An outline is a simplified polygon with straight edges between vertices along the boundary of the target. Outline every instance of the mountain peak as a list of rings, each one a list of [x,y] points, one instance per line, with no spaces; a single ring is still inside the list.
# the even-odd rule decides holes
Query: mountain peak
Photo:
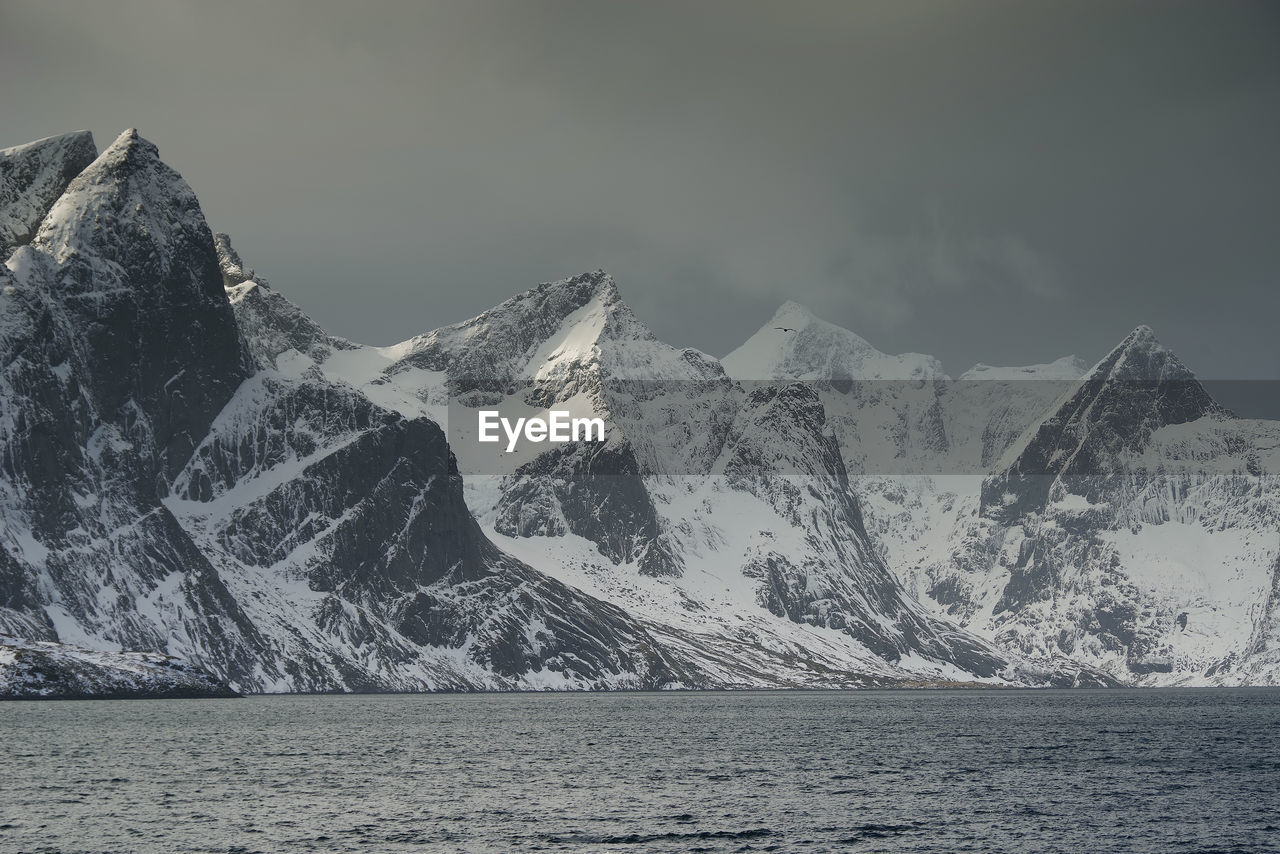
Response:
[[[1106,356],[1085,375],[1084,380],[1106,379],[1124,381],[1146,381],[1161,382],[1190,381],[1195,379],[1194,373],[1169,349],[1160,342],[1151,327],[1144,324],[1137,327],[1130,333]]]
[[[741,346],[721,360],[729,374],[739,380],[899,380],[940,379],[945,377],[940,363],[932,356],[914,353],[895,355],[883,353],[856,333],[818,317],[801,304],[788,300],[782,304],[769,321]]]
[[[1152,327],[1145,324],[1140,324],[1131,331],[1113,350],[1167,350],[1157,337]]]
[[[1217,404],[1191,372],[1170,350],[1160,343],[1149,326],[1140,325],[1083,377],[1072,393],[1062,399],[1051,412],[1027,430],[1019,441],[1007,450],[1000,464],[1001,471],[983,484],[982,504],[985,511],[1010,519],[1025,511],[1043,508],[1055,479],[1067,476],[1093,476],[1126,470],[1128,456],[1141,451],[1155,430],[1212,416],[1221,417],[1231,414]]]
[[[630,310],[623,302],[613,276],[600,269],[563,279],[542,283],[510,298],[475,317],[445,329],[481,329],[495,323],[500,324],[519,317],[521,325],[554,326],[594,305],[602,316],[612,317],[620,316],[633,321]]]
[[[159,161],[158,147],[153,143],[141,137],[136,128],[130,128],[121,133],[102,153],[94,165],[100,164],[104,168],[118,168],[132,160],[139,165],[150,160]]]
[[[0,158],[11,158],[24,156],[32,152],[50,152],[70,148],[81,148],[94,145],[92,133],[87,130],[80,130],[67,133],[50,136],[12,147],[0,149]]]
[[[95,262],[99,275],[93,286],[99,288],[121,274],[120,267],[149,272],[134,281],[159,281],[174,263],[189,257],[188,250],[193,248],[204,262],[217,263],[211,236],[195,194],[178,173],[159,159],[158,147],[131,129],[125,131],[72,181],[47,213],[32,243],[61,263],[73,257],[116,263],[117,268]],[[221,297],[222,288],[219,280],[216,296]]]
[[[512,377],[540,376],[555,365],[590,361],[602,346],[656,343],[653,334],[631,311],[622,300],[612,275],[600,269],[556,281],[544,282],[514,296],[468,320],[442,327],[382,350],[397,360],[409,359],[414,365],[432,370],[447,370],[470,383],[478,380],[504,387]],[[459,359],[459,350],[467,352]]]
[[[532,289],[533,292],[550,291],[560,291],[564,292],[575,291],[605,298],[607,300],[615,300],[620,301],[620,295],[613,276],[602,269],[598,269],[556,281],[543,283]]]
[[[771,322],[780,323],[788,321],[799,321],[807,323],[818,319],[806,306],[789,299],[782,303],[773,316]]]
[[[72,133],[49,137],[14,147],[0,149],[0,259],[6,257],[12,248],[29,243],[38,230],[42,220],[73,179],[98,156],[91,132],[77,131]]]
[[[1168,351],[1160,341],[1151,327],[1145,324],[1141,324],[1136,327],[1114,348],[1112,352],[1125,350],[1139,352]]]

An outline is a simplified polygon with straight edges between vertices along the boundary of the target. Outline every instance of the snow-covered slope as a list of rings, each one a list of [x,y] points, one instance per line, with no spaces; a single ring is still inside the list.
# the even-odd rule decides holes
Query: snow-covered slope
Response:
[[[238,696],[229,686],[212,675],[175,658],[153,652],[107,652],[44,641],[27,641],[0,636],[0,700],[63,699],[205,698]]]
[[[1186,367],[1141,326],[1091,370],[1074,357],[1015,369],[978,365],[953,383],[937,380],[925,395],[913,383],[887,383],[872,373],[849,377],[846,341],[862,339],[827,331],[823,337],[834,353],[795,347],[779,330],[765,329],[753,337],[750,360],[727,359],[752,373],[808,380],[822,399],[854,478],[869,533],[908,591],[996,643],[1015,660],[1050,663],[1067,657],[1126,681],[1148,684],[1219,682],[1269,685],[1277,681],[1276,564],[1280,541],[1275,423],[1234,419],[1213,401]],[[920,419],[931,395],[938,405],[938,419]],[[785,306],[779,316],[804,318],[794,306]]]
[[[235,272],[230,254],[220,255],[190,187],[158,158],[156,147],[129,130],[64,187],[29,243],[16,249],[0,272],[0,400],[0,627],[13,636],[73,643],[96,650],[145,649],[174,653],[246,690],[335,690],[541,687],[649,687],[704,684],[698,665],[667,650],[634,619],[499,552],[481,533],[463,503],[461,480],[439,426],[381,408],[356,390],[301,371],[300,344],[312,351],[342,350],[285,301]],[[272,359],[293,352],[283,371]]]
[[[726,657],[758,658],[758,649],[785,650],[793,659],[885,678],[992,677],[1005,663],[985,645],[938,619],[906,597],[867,540],[837,447],[830,438],[820,402],[803,388],[744,388],[728,379],[718,362],[697,351],[675,349],[658,341],[624,304],[611,277],[600,271],[530,289],[472,320],[424,334],[397,346],[327,356],[318,366],[326,376],[361,388],[407,414],[448,411],[450,436],[467,484],[469,504],[494,539],[538,568],[639,615],[660,632],[695,633],[699,647],[723,650]],[[468,434],[476,406],[524,414],[555,407],[604,418],[608,439],[601,445],[536,446],[510,460],[497,460]]]
[[[1144,327],[1139,327],[1084,377],[1075,389],[1009,447],[983,484],[977,512],[956,530],[954,558],[929,568],[934,596],[967,624],[979,626],[1007,649],[1037,654],[1060,652],[1141,682],[1272,682],[1278,674],[1258,653],[1273,642],[1266,619],[1280,545],[1280,468],[1275,455],[1277,424],[1236,419],[1214,402],[1190,371]]]
[[[1274,424],[1233,419],[1143,327],[1089,372],[1071,358],[1024,368],[977,367],[952,382],[931,356],[891,356],[791,303],[726,361],[663,344],[629,309],[602,270],[535,287],[472,319],[387,347],[367,347],[330,335],[240,261],[227,236],[211,234],[192,190],[131,130],[96,158],[87,134],[72,135],[4,151],[1,196],[7,233],[0,284],[0,633],[108,653],[141,648],[178,656],[246,691],[893,685],[981,680],[1027,684],[1106,684],[1117,680],[1263,682],[1280,679],[1277,510],[1280,433]],[[525,445],[510,455],[476,441],[480,407],[522,416],[558,409],[604,421],[605,441]]]
[[[1092,366],[1075,355],[1060,358],[1050,363],[1011,367],[992,366],[980,363],[960,375],[959,380],[964,381],[1010,382],[1015,381],[1072,381],[1080,379]]]

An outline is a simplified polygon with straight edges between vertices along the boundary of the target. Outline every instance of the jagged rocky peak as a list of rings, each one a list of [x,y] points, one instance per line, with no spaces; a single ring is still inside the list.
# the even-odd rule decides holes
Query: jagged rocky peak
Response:
[[[1006,519],[1042,510],[1053,485],[1071,479],[1065,486],[1089,497],[1099,490],[1100,476],[1125,473],[1128,459],[1145,447],[1154,431],[1166,426],[1187,423],[1206,417],[1232,417],[1208,393],[1194,375],[1145,325],[1138,327],[1080,380],[1076,390],[1011,446],[999,464],[997,473],[982,486],[982,511]]]
[[[1169,349],[1162,344],[1149,326],[1140,325],[1082,378],[1082,399],[1095,401],[1092,414],[1103,417],[1126,414],[1139,417],[1145,432],[1140,438],[1143,442],[1151,429],[1193,421],[1205,416],[1230,416],[1228,412],[1212,398],[1189,368]],[[1096,408],[1099,399],[1120,406],[1124,412]],[[1143,413],[1139,404],[1146,406],[1148,411]],[[1140,443],[1129,442],[1135,450]]]
[[[116,287],[147,289],[173,290],[176,280],[195,285],[197,291],[182,296],[201,297],[220,303],[226,303],[212,238],[196,196],[179,174],[160,160],[157,147],[131,129],[124,132],[68,185],[43,220],[31,245],[61,263],[81,267],[71,285],[98,292]]]
[[[602,378],[654,381],[719,379],[724,375],[717,361],[695,350],[679,350],[660,342],[623,302],[613,278],[601,269],[562,280],[538,285],[469,320],[429,332],[391,348],[400,355],[397,371],[407,367],[446,372],[451,392],[474,404],[503,397],[525,382],[544,387],[553,384],[569,395],[597,388]]]
[[[91,132],[78,131],[68,134],[50,137],[11,148],[0,149],[0,258],[7,257],[13,248],[30,242],[48,211],[74,178],[97,157],[97,150]]]
[[[940,362],[934,357],[916,353],[892,355],[880,351],[859,335],[816,316],[803,306],[793,301],[786,301],[768,322],[742,345],[722,360],[728,374],[738,380],[921,380],[946,379]]]
[[[216,233],[214,241],[224,288],[232,306],[246,346],[257,366],[275,368],[281,355],[291,350],[303,354],[316,362],[322,362],[335,350],[355,350],[358,345],[327,333],[295,304],[276,291],[252,269],[247,269],[226,233]]]
[[[495,369],[515,369],[530,355],[530,349],[568,327],[574,334],[559,347],[559,355],[570,355],[569,348],[574,347],[574,356],[588,352],[607,331],[619,332],[628,327],[641,326],[622,301],[613,277],[601,270],[553,282],[543,283],[511,298],[471,319],[427,333],[406,343],[406,347],[422,360],[449,361],[448,349],[464,343],[468,349],[482,350],[490,356],[507,364],[494,364]]]
[[[158,148],[131,129],[125,132],[66,186],[43,220],[32,242],[18,249],[8,262],[19,284],[47,294],[67,329],[82,331],[70,339],[69,364],[94,400],[94,410],[102,419],[131,421],[134,408],[148,416],[156,448],[167,474],[174,475],[246,373],[247,361],[224,288],[212,237],[194,193],[177,172],[159,160]]]
[[[1179,360],[1176,355],[1159,341],[1150,326],[1140,324],[1116,347],[1089,372],[1085,379],[1089,381],[1100,379],[1148,383],[1186,382],[1195,381],[1195,374]]]
[[[230,237],[225,233],[219,232],[214,234],[214,240],[220,268],[223,276],[224,286],[228,291],[255,278],[254,271],[245,271],[243,263],[238,253],[232,246]]]

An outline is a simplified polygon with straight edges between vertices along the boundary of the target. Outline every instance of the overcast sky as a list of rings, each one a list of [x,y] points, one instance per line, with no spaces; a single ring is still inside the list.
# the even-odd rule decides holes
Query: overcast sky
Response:
[[[77,3],[0,1],[0,147],[85,127],[102,149],[125,127],[136,126],[194,186],[213,229],[229,232],[247,263],[336,334],[380,345],[471,316],[529,286],[601,266],[615,275],[627,303],[667,342],[723,355],[764,323],[783,300],[792,298],[887,350],[931,352],[955,375],[975,362],[1022,365],[1073,353],[1096,360],[1138,323],[1147,323],[1203,377],[1280,379],[1280,3],[745,3],[316,3]]]

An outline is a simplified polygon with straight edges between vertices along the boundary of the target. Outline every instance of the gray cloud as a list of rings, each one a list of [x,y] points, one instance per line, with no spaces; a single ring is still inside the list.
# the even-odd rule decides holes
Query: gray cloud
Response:
[[[532,284],[599,266],[614,272],[628,302],[665,340],[723,355],[791,297],[886,349],[935,352],[954,374],[971,364],[1043,361],[1072,351],[1095,359],[1138,323],[1148,323],[1200,373],[1220,377],[1276,377],[1280,361],[1273,320],[1280,305],[1280,166],[1280,11],[1267,3],[534,3],[210,4],[175,2],[90,4],[45,1],[0,3],[0,146],[87,126],[103,146],[125,126],[137,126],[193,184],[214,227],[231,233],[246,260],[334,332],[381,344],[474,314]]]

